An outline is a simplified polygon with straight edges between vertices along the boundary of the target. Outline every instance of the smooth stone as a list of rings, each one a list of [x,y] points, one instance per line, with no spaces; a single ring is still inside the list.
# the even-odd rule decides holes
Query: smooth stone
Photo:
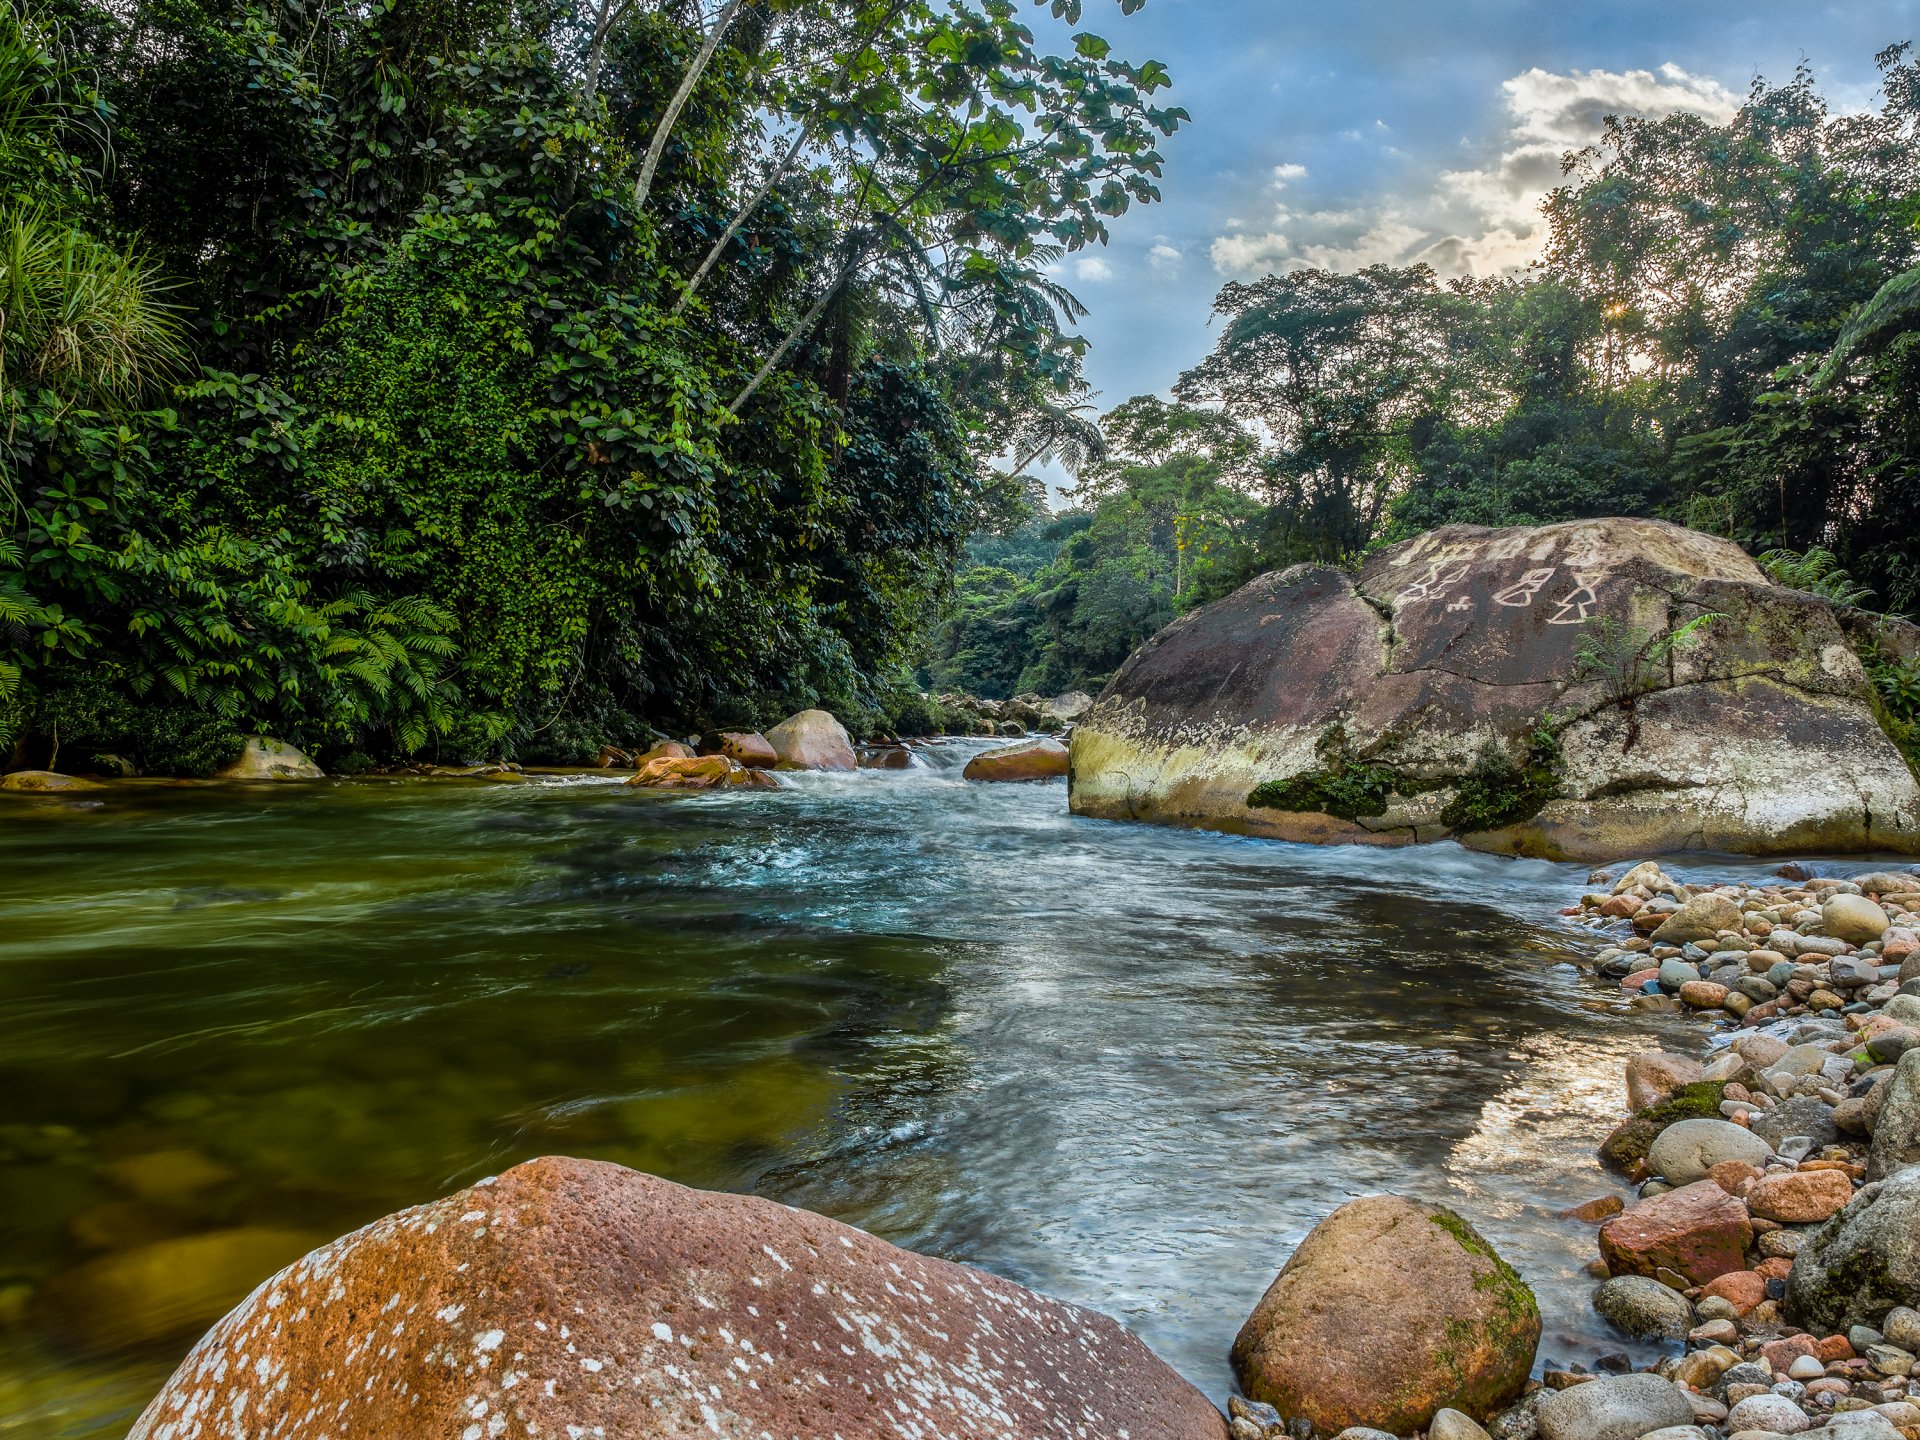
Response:
[[[1704,1179],[1714,1165],[1734,1159],[1761,1168],[1773,1151],[1766,1141],[1750,1129],[1722,1120],[1699,1118],[1679,1121],[1663,1130],[1648,1149],[1647,1168],[1674,1186],[1685,1185]]]
[[[1550,1394],[1541,1400],[1537,1410],[1541,1440],[1636,1440],[1652,1431],[1693,1424],[1694,1415],[1683,1391],[1671,1382],[1649,1373],[1607,1377]]]
[[[1810,1429],[1813,1422],[1793,1402],[1780,1395],[1767,1394],[1746,1398],[1731,1407],[1727,1423],[1732,1432],[1759,1430],[1783,1435],[1794,1434]]]
[[[1807,1137],[1816,1149],[1834,1143],[1839,1139],[1831,1108],[1814,1096],[1798,1096],[1787,1099],[1770,1109],[1756,1111],[1751,1122],[1751,1131],[1776,1150],[1780,1150],[1789,1137]]]
[[[1885,1341],[1908,1351],[1920,1354],[1920,1309],[1902,1305],[1889,1310],[1878,1328]]]
[[[1428,1427],[1428,1440],[1490,1440],[1488,1433],[1481,1425],[1465,1414],[1450,1408],[1442,1408],[1434,1416]]]
[[[1880,905],[1859,895],[1837,894],[1824,902],[1821,908],[1821,924],[1827,935],[1837,939],[1857,944],[1880,939],[1890,926],[1889,916]]]
[[[1592,1303],[1596,1312],[1623,1332],[1641,1339],[1684,1339],[1693,1322],[1693,1308],[1683,1295],[1649,1277],[1628,1275],[1610,1278],[1595,1291]]]

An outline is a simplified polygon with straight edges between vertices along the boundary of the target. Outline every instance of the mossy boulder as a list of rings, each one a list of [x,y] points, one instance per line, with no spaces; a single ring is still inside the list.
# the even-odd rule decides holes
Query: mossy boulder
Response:
[[[1539,1308],[1527,1284],[1462,1217],[1447,1208],[1395,1196],[1370,1196],[1344,1204],[1313,1229],[1290,1258],[1239,1333],[1231,1357],[1245,1393],[1329,1436],[1356,1425],[1404,1435],[1426,1428],[1439,1409],[1452,1408],[1484,1422],[1519,1395],[1526,1382],[1541,1331]]]
[[[1854,1325],[1877,1326],[1890,1309],[1899,1306],[1920,1308],[1920,1165],[1911,1166],[1860,1192],[1854,1201],[1809,1236],[1796,1256],[1787,1283],[1784,1309],[1795,1324],[1822,1334],[1842,1332]]]
[[[1453,837],[1474,848],[1576,860],[1702,848],[1751,853],[1920,849],[1920,783],[1881,724],[1874,689],[1832,603],[1772,583],[1734,543],[1657,521],[1599,518],[1539,527],[1447,527],[1377,553],[1355,574],[1308,564],[1261,577],[1230,597],[1178,619],[1136,652],[1074,731],[1071,803],[1077,813],[1316,842],[1403,844]]]
[[[1725,1083],[1701,1081],[1679,1086],[1667,1099],[1642,1110],[1613,1130],[1599,1147],[1600,1158],[1608,1165],[1634,1178],[1643,1176],[1648,1155],[1654,1142],[1665,1129],[1683,1120],[1718,1117],[1725,1094]]]

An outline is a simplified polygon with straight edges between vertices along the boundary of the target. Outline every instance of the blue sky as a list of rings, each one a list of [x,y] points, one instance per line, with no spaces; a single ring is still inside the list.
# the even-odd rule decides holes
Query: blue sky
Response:
[[[1532,258],[1542,237],[1532,226],[1537,198],[1557,177],[1557,156],[1595,136],[1606,113],[1730,112],[1758,73],[1784,81],[1802,61],[1814,67],[1822,91],[1837,109],[1870,108],[1878,99],[1873,54],[1894,41],[1920,38],[1920,0],[1811,3],[1805,0],[1615,0],[1607,5],[1556,0],[1154,0],[1125,20],[1112,0],[1088,0],[1082,26],[1104,35],[1129,59],[1161,58],[1174,73],[1173,101],[1191,110],[1194,121],[1166,144],[1165,203],[1136,210],[1115,224],[1113,244],[1065,260],[1061,274],[1093,311],[1082,327],[1094,344],[1087,369],[1105,411],[1134,394],[1164,390],[1210,348],[1209,305],[1221,282],[1312,263],[1342,269],[1427,258],[1446,274],[1507,270]]]

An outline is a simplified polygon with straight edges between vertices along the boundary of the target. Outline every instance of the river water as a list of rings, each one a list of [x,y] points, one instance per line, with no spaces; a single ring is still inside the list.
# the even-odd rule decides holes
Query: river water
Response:
[[[208,1318],[304,1246],[543,1152],[611,1159],[698,1186],[751,1191],[824,1212],[921,1251],[969,1262],[1116,1316],[1218,1400],[1233,1386],[1225,1357],[1234,1332],[1299,1237],[1344,1198],[1387,1189],[1451,1203],[1492,1239],[1537,1288],[1547,1318],[1542,1360],[1575,1361],[1622,1348],[1586,1308],[1593,1232],[1554,1213],[1614,1189],[1590,1155],[1621,1101],[1621,1063],[1677,1021],[1596,1012],[1601,989],[1565,962],[1593,942],[1555,913],[1579,892],[1584,868],[1480,856],[1446,845],[1411,851],[1320,849],[1071,818],[1063,786],[966,785],[957,743],[913,771],[800,777],[782,793],[666,798],[588,776],[520,784],[367,781],[249,789],[128,787],[85,802],[19,802],[0,812],[0,1436],[119,1437]]]

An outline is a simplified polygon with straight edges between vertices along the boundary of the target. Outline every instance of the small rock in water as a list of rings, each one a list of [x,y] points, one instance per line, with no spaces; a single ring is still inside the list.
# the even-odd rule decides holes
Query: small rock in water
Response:
[[[1592,1301],[1595,1311],[1622,1331],[1638,1338],[1685,1338],[1693,1322],[1693,1308],[1683,1296],[1652,1278],[1628,1275],[1609,1279],[1596,1290]]]

